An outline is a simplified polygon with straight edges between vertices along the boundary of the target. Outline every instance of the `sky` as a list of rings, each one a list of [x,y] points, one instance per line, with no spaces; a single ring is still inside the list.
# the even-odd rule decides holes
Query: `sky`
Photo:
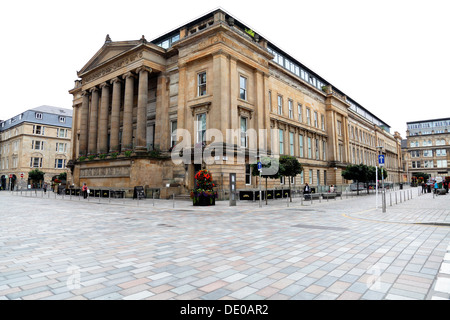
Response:
[[[349,0],[243,1],[239,0],[211,1],[89,0],[67,1],[43,0],[3,1],[0,12],[1,69],[0,86],[0,120],[6,120],[26,110],[43,105],[72,108],[72,96],[67,92],[73,88],[77,73],[103,45],[107,34],[115,41],[138,40],[143,35],[150,41],[219,7],[223,9],[345,93],[390,126],[393,134],[396,130],[406,139],[406,122],[450,117],[449,102],[446,91],[450,89],[450,18],[450,0],[409,1],[399,0]]]

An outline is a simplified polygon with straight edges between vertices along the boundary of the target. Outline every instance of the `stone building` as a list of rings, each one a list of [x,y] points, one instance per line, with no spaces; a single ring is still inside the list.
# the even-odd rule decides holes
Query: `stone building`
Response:
[[[450,176],[450,131],[450,118],[442,118],[440,119],[427,120],[407,122],[407,135],[403,150],[404,154],[405,164],[404,172],[406,173],[409,182],[413,174],[419,172],[429,174],[431,178]]]
[[[73,183],[79,186],[84,182],[93,187],[105,187],[131,190],[135,186],[160,189],[162,197],[174,193],[187,193],[194,185],[194,175],[202,167],[210,169],[219,188],[227,188],[229,173],[237,173],[237,188],[242,189],[255,187],[258,180],[250,175],[250,164],[256,161],[254,155],[265,154],[271,155],[290,154],[296,156],[303,165],[305,171],[293,181],[298,187],[307,182],[313,185],[344,184],[341,171],[348,163],[364,163],[375,165],[380,145],[388,160],[388,169],[394,182],[399,181],[401,165],[400,136],[390,134],[388,125],[330,83],[225,11],[217,9],[152,41],[147,41],[144,36],[136,41],[112,41],[108,34],[103,46],[78,73],[78,77],[72,90],[74,111],[72,165]],[[270,183],[276,186],[288,182],[277,180]],[[174,161],[176,157],[182,154],[183,162]]]
[[[28,110],[0,123],[0,181],[2,189],[12,188],[16,186],[26,188],[28,183],[28,172],[34,169],[38,169],[45,173],[44,178],[45,182],[50,183],[53,177],[67,171],[66,165],[70,159],[72,147],[71,143],[72,121],[72,110],[48,106],[41,106],[36,108]]]

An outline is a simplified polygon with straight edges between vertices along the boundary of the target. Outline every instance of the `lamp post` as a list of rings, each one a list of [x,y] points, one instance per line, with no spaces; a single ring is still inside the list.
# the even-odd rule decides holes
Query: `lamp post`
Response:
[[[382,182],[382,212],[385,213],[386,211],[386,200],[385,196],[384,179],[383,168],[385,164],[385,159],[383,154],[382,156],[383,146],[377,146],[377,149],[379,149],[378,162],[379,165],[381,170]]]

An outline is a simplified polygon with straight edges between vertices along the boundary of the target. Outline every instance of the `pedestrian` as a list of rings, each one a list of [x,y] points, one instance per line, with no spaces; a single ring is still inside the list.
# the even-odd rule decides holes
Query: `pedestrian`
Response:
[[[87,183],[83,183],[82,191],[83,197],[85,200],[88,196],[89,190],[86,184]]]
[[[308,200],[310,196],[309,194],[311,193],[311,189],[308,184],[307,182],[306,184],[303,191],[304,195],[308,195],[306,196],[305,197],[305,201],[307,198]]]
[[[438,185],[437,180],[434,184],[434,192],[437,196],[438,194],[437,189],[438,191]]]
[[[47,189],[48,186],[46,182],[44,182],[43,187],[44,193],[46,193]]]
[[[333,193],[335,192],[335,189],[334,185],[331,185],[330,187],[330,191],[328,192]]]
[[[426,193],[426,190],[427,186],[424,180],[422,183],[422,193]]]

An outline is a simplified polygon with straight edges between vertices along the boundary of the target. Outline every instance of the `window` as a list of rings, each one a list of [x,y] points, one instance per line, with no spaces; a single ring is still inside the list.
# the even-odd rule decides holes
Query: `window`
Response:
[[[325,119],[324,115],[321,115],[321,129],[324,130],[325,130]]]
[[[44,150],[44,141],[34,140],[32,140],[32,149],[35,150]]]
[[[57,131],[57,137],[63,138],[67,138],[68,134],[68,129],[66,129],[58,128]]]
[[[278,114],[281,115],[282,115],[283,109],[282,111],[283,105],[283,101],[282,96],[278,95],[278,100],[277,98],[278,104]]]
[[[245,183],[246,185],[250,185],[251,183],[251,168],[250,164],[246,164],[245,167]]]
[[[202,96],[206,95],[206,72],[203,72],[198,74],[198,96]]]
[[[42,113],[40,113],[36,112],[35,114],[35,118],[38,119],[42,119],[43,117]]]
[[[418,147],[419,145],[418,141],[411,141],[410,143],[410,147]]]
[[[424,168],[433,168],[434,166],[433,160],[425,160],[424,163]]]
[[[300,174],[300,184],[304,184],[304,172],[303,170]]]
[[[35,168],[41,168],[42,166],[42,158],[38,157],[31,157],[30,163],[30,167]]]
[[[294,134],[293,132],[289,132],[289,138],[290,142],[289,140],[290,146],[290,155],[293,156],[294,156]]]
[[[446,168],[447,166],[447,160],[437,160],[437,167],[440,168]]]
[[[311,139],[309,136],[307,139],[308,156],[308,158],[310,158],[311,160],[312,156],[312,150]]]
[[[319,146],[319,140],[317,139],[315,139],[315,152],[316,160],[319,160],[319,151],[320,153]]]
[[[66,122],[66,118],[62,116],[58,116],[60,117],[58,118],[60,123],[65,123]]]
[[[302,105],[300,104],[298,104],[298,121],[301,122],[302,122]]]
[[[326,142],[324,141],[322,141],[322,160],[324,160],[325,162],[326,158]]]
[[[303,146],[304,142],[304,138],[303,135],[299,135],[299,157],[304,157],[304,144]]]
[[[269,110],[272,111],[272,93],[269,89]]]
[[[342,122],[338,120],[337,123],[337,127],[338,135],[341,136],[342,136]]]
[[[33,125],[33,134],[40,135],[44,135],[44,129],[46,129],[42,126],[38,125]]]
[[[310,125],[311,125],[310,109],[308,108],[306,108],[306,116],[307,124]]]
[[[177,140],[176,133],[175,131],[177,130],[177,120],[173,121],[171,121],[171,147],[172,147],[176,144]]]
[[[317,184],[320,185],[320,170],[317,170]]]
[[[311,169],[309,169],[309,184],[312,185],[313,183],[313,170]]]
[[[245,77],[241,76],[240,77],[240,82],[239,80],[240,86],[240,99],[245,100],[247,100],[247,79]]]
[[[55,168],[58,169],[62,169],[66,167],[66,160],[64,159],[55,159]]]
[[[437,149],[436,152],[436,156],[438,157],[442,156],[446,156],[447,154],[446,149]]]
[[[284,154],[283,137],[283,130],[281,129],[279,129],[279,154]]]
[[[435,146],[444,145],[445,145],[445,139],[440,139],[436,140],[435,144],[437,145]]]
[[[288,100],[289,116],[289,118],[293,119],[293,102],[292,100]]]
[[[432,141],[430,140],[424,140],[423,142],[423,146],[432,146]]]
[[[433,154],[432,150],[423,150],[423,157],[432,157],[433,155]]]
[[[248,147],[247,142],[248,142],[247,131],[247,118],[245,117],[241,117],[240,120],[240,129],[241,147],[247,148]]]
[[[315,110],[314,113],[314,127],[318,128],[318,114]]]
[[[205,142],[206,140],[206,135],[205,137],[206,129],[206,114],[204,113],[197,115],[196,128],[196,143]]]
[[[65,153],[67,149],[67,144],[65,143],[56,143],[56,152]]]

